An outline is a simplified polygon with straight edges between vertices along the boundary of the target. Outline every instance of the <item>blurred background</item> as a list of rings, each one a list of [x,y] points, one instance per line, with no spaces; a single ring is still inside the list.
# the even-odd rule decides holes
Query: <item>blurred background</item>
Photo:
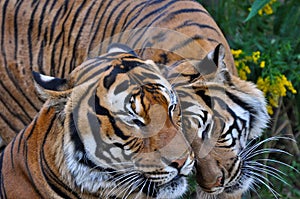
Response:
[[[235,59],[235,64],[238,70],[239,75],[242,79],[251,81],[257,84],[257,87],[263,91],[268,101],[268,111],[272,119],[270,122],[269,128],[265,130],[264,138],[275,136],[284,137],[288,137],[295,140],[285,139],[280,139],[270,142],[265,143],[264,148],[277,148],[288,152],[292,155],[288,155],[281,153],[273,153],[263,154],[262,159],[266,159],[265,163],[281,171],[282,173],[275,171],[280,175],[282,179],[275,178],[262,172],[262,175],[268,179],[267,185],[272,186],[274,190],[280,194],[279,198],[300,199],[300,174],[296,171],[300,169],[300,153],[299,149],[300,139],[300,0],[247,0],[243,1],[237,0],[197,0],[206,8],[217,23],[223,32],[228,41]],[[267,199],[276,197],[263,185],[255,186],[256,191],[249,192],[243,196],[243,199],[258,198]],[[193,190],[193,182],[191,182],[191,193]]]

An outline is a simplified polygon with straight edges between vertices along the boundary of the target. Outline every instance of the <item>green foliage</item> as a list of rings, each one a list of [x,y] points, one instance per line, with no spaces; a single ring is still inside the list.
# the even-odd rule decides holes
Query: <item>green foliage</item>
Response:
[[[259,10],[261,10],[268,2],[269,4],[269,0],[255,0],[255,1],[252,5],[251,10],[245,21],[245,22],[249,20],[257,14]]]

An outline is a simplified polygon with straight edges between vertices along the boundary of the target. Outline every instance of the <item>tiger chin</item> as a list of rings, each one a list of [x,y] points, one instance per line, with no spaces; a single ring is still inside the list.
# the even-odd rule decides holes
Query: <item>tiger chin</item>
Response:
[[[181,131],[181,112],[177,97],[171,86],[166,79],[161,76],[153,62],[140,60],[133,54],[111,49],[108,54],[85,61],[70,74],[67,79],[54,78],[37,73],[33,73],[37,90],[46,101],[42,108],[30,125],[25,128],[5,149],[1,156],[1,183],[0,190],[1,198],[177,198],[182,196],[187,188],[186,176],[191,172],[194,164],[193,154],[189,145]]]
[[[250,164],[256,164],[251,160],[255,155],[256,148],[252,147],[255,139],[261,136],[262,131],[267,125],[269,118],[266,108],[266,103],[263,94],[253,83],[242,80],[237,77],[230,74],[224,61],[226,56],[224,46],[220,43],[202,60],[188,60],[167,68],[163,73],[174,87],[181,99],[181,104],[183,120],[183,131],[186,137],[189,141],[195,154],[195,174],[198,185],[197,198],[234,198],[238,199],[256,183],[263,183],[257,179],[258,171],[254,170]]]

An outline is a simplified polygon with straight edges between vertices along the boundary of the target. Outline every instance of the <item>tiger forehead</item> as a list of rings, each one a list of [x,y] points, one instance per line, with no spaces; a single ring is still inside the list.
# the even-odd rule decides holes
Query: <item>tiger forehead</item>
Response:
[[[147,100],[148,105],[152,105],[157,103],[162,104],[166,104],[170,103],[170,100],[171,96],[166,96],[165,90],[161,88],[163,87],[162,86],[154,84],[146,84],[148,85],[143,85],[139,90],[132,95],[131,103],[135,102],[134,101],[133,98],[143,98],[144,101]],[[141,102],[143,102],[142,99]],[[145,104],[147,103],[145,102],[144,102]]]

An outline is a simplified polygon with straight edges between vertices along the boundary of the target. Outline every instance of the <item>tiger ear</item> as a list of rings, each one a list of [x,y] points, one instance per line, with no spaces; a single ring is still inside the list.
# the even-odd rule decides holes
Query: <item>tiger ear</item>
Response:
[[[215,48],[215,49],[209,52],[206,57],[197,64],[196,63],[196,67],[200,74],[205,76],[206,75],[212,76],[214,82],[217,82],[227,84],[231,84],[231,75],[227,69],[225,63],[224,64],[225,53],[225,49],[223,45],[222,44],[218,44]]]
[[[58,78],[45,75],[41,74],[37,72],[33,71],[32,73],[36,89],[39,95],[46,100],[47,99],[60,99],[67,98],[67,96],[69,96],[72,91],[69,87],[67,81],[68,83],[67,79]]]
[[[132,49],[128,46],[124,44],[118,43],[113,43],[109,45],[107,51],[109,53],[120,52],[129,53],[133,55],[134,56],[138,57],[138,56],[133,49]]]

